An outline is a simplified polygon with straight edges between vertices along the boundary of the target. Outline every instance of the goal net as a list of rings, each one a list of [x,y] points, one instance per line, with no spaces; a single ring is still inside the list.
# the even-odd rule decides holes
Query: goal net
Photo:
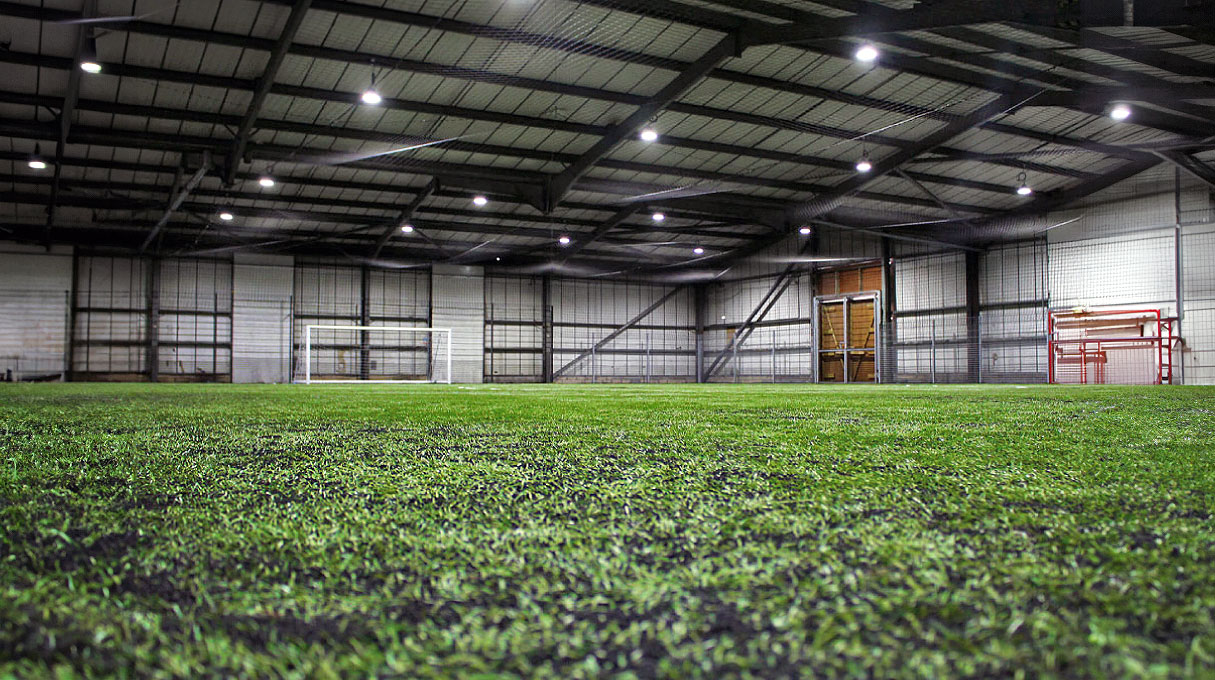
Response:
[[[357,383],[361,382],[406,383],[452,382],[451,329],[343,325],[307,325],[303,340],[304,363],[302,377],[303,383]]]
[[[1049,382],[1061,384],[1164,384],[1172,382],[1172,357],[1173,337],[1171,320],[1163,318],[1159,309],[1135,310],[1092,310],[1078,309],[1063,311],[1050,311],[1049,316]]]

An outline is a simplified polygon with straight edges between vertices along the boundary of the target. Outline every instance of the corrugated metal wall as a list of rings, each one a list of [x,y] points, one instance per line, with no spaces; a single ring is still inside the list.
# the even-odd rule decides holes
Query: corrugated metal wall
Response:
[[[292,380],[293,334],[292,312],[294,293],[294,264],[291,256],[249,256],[238,254],[235,259],[233,278],[233,347],[232,380],[239,383],[283,383]]]
[[[452,382],[477,383],[483,382],[485,299],[483,271],[481,267],[453,265],[435,265],[432,278],[431,323],[434,328],[451,330],[451,358]]]
[[[1184,232],[1182,247],[1184,267],[1184,318],[1181,324],[1181,332],[1189,349],[1182,353],[1184,365],[1181,369],[1188,384],[1215,384],[1215,224],[1187,228]]]
[[[69,318],[68,313],[72,283],[72,259],[70,251],[58,249],[48,254],[42,249],[26,248],[14,245],[0,245],[0,298],[0,378],[7,378],[11,370],[13,380],[34,379],[57,379],[63,377]]]
[[[443,323],[457,329],[460,380],[541,381],[550,375],[569,381],[693,381],[697,375],[697,305],[703,303],[702,367],[713,381],[814,380],[814,326],[815,270],[881,261],[883,269],[882,381],[1042,382],[1047,378],[1046,309],[1077,306],[1162,308],[1167,316],[1183,312],[1175,373],[1189,383],[1215,383],[1215,237],[1209,188],[1169,171],[1155,171],[1101,193],[1073,209],[1048,216],[1038,238],[1002,244],[973,255],[943,247],[892,241],[884,250],[879,237],[825,228],[808,239],[797,234],[734,266],[710,283],[680,284],[475,273],[466,270],[366,269],[343,262],[248,256],[242,261],[152,259],[77,253],[74,271],[66,251],[47,256],[6,245],[0,274],[0,311],[11,321],[0,333],[0,358],[21,377],[62,373],[67,354],[76,379],[149,379],[154,367],[163,379],[285,381],[300,376],[303,326],[317,323],[420,327]],[[319,350],[318,370],[357,378],[365,367],[396,363],[396,371],[425,373],[432,352],[430,347],[406,347],[404,339],[352,334]],[[67,352],[69,300],[74,299],[73,346]],[[148,365],[151,338],[157,338],[155,367]]]

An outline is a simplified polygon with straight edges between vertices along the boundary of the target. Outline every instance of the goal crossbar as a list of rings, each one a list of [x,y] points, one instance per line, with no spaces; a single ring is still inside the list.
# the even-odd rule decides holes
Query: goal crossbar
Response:
[[[437,382],[452,383],[452,330],[447,328],[381,326],[309,324],[305,326],[304,341],[304,384],[324,383],[329,384],[357,384],[361,383],[392,384],[420,384]],[[441,380],[425,379],[395,379],[325,378],[314,377],[312,369],[312,356],[314,333],[317,331],[380,332],[391,332],[417,334],[428,334],[432,336],[447,337],[439,357],[431,358],[440,361],[444,369],[445,379]],[[428,350],[433,352],[433,342]],[[363,349],[371,349],[370,345]]]

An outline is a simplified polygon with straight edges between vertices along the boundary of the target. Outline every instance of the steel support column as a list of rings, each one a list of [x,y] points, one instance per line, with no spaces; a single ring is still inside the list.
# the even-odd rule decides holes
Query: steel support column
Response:
[[[980,363],[983,359],[980,355],[980,334],[979,317],[981,308],[980,293],[980,272],[981,254],[968,250],[965,254],[966,316],[967,342],[967,370],[968,382],[976,383],[980,382],[981,370]]]

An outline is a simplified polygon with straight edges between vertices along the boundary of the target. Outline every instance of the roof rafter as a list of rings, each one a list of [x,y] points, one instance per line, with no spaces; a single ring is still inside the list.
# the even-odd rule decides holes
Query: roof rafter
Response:
[[[312,0],[294,0],[291,11],[284,27],[270,55],[263,73],[257,83],[247,111],[241,123],[230,152],[224,177],[227,184],[233,183],[256,123],[266,99],[270,94],[279,70],[312,3]]]
[[[387,226],[377,241],[371,253],[372,258],[378,257],[392,235],[414,216],[423,203],[439,189],[439,182],[438,178],[432,178],[422,190],[418,192],[409,205],[401,211],[394,222]]]
[[[517,86],[522,88],[640,105],[646,98],[630,94],[439,65],[296,43],[291,46],[291,54],[348,63],[361,63],[482,82]],[[356,3],[325,2],[318,4],[314,0],[314,8],[368,18],[449,31],[467,35],[480,35],[554,49],[576,52],[581,48],[566,41],[556,45],[544,41],[542,36],[501,29],[491,33],[481,26]],[[734,71],[714,69],[710,77],[736,83],[875,108],[896,107],[909,113],[947,121],[953,118],[952,114],[907,105]],[[273,50],[273,41],[235,34],[136,21],[115,25],[116,30],[222,44],[248,49]],[[687,62],[590,45],[585,48],[598,57],[648,65],[673,71],[687,68]],[[41,9],[0,0],[0,14],[46,20],[68,20],[80,17],[77,13],[61,10]],[[737,113],[675,102],[669,107],[672,111],[737,120]],[[155,69],[118,65],[122,68],[114,74],[157,79],[172,79],[170,75]],[[975,73],[961,69],[941,71],[945,67],[934,63],[920,68],[932,68],[931,76],[948,80],[950,76],[974,79]],[[193,79],[180,82],[208,84],[218,87],[236,87],[225,83],[235,79],[188,73]],[[723,28],[721,22],[704,20],[712,14],[699,12],[689,15],[698,18],[692,25],[725,31],[738,24],[734,22]],[[308,88],[288,89],[279,87],[271,91],[277,94],[315,98],[321,91],[307,92]],[[843,139],[855,136],[854,131],[834,131],[824,128],[811,131]],[[1030,136],[1033,132],[1007,126],[990,130],[1018,136]],[[329,100],[354,101],[355,96],[325,91]],[[870,135],[870,139],[878,143],[898,145],[898,139]],[[785,129],[808,130],[806,124],[785,123]],[[442,114],[438,107],[429,107],[420,112]],[[404,102],[384,102],[386,108],[400,107]],[[291,0],[262,0],[274,4],[290,4]],[[920,48],[932,48],[928,41],[916,40]],[[427,105],[418,103],[405,110],[416,110]],[[1060,137],[1057,143],[1069,144],[1075,141]],[[1116,156],[1118,149],[1111,146],[1108,151]],[[827,54],[831,51],[818,47],[816,51]],[[899,41],[915,40],[897,35]]]
[[[890,157],[875,162],[870,172],[852,177],[835,188],[831,193],[817,197],[810,201],[790,206],[787,211],[790,226],[802,225],[837,208],[846,198],[859,192],[866,186],[920,155],[928,152],[978,125],[1005,114],[1033,93],[1005,94],[986,104],[973,112],[946,125],[918,141],[914,147],[902,150]]]
[[[589,149],[583,153],[563,171],[551,179],[546,190],[544,209],[549,212],[563,200],[575,182],[626,138],[635,134],[649,120],[705,78],[714,69],[728,59],[741,55],[737,35],[729,33],[642,104],[620,123],[609,130]]]

